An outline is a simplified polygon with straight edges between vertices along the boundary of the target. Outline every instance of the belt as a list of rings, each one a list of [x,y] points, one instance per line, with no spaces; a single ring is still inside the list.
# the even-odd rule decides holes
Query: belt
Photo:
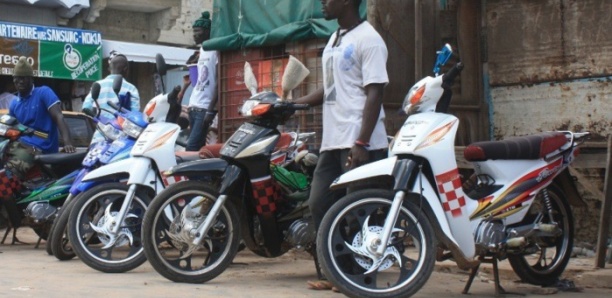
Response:
[[[190,107],[188,109],[189,111],[204,112],[208,109],[203,108],[191,107]]]

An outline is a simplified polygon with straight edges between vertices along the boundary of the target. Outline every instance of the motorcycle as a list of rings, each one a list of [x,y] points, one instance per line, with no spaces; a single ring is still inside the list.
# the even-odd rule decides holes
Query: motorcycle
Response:
[[[281,136],[277,127],[297,111],[308,109],[308,105],[300,105],[282,101],[278,95],[272,92],[263,92],[254,95],[244,102],[240,112],[247,119],[220,149],[221,158],[211,158],[178,165],[165,172],[166,175],[180,175],[188,177],[188,181],[179,182],[169,187],[155,197],[145,214],[143,225],[144,249],[148,260],[155,270],[168,279],[176,282],[201,283],[213,279],[224,271],[236,255],[241,235],[246,247],[258,255],[270,258],[281,256],[291,248],[298,247],[314,253],[312,246],[315,234],[309,222],[308,212],[309,179],[306,174],[316,166],[316,155],[302,150],[294,159],[302,165],[303,170],[298,172],[271,163]],[[287,92],[295,87],[305,76],[303,72],[292,79],[283,80],[283,90]],[[284,73],[300,73],[287,70],[302,69],[303,65],[292,58]],[[192,177],[218,177],[206,183],[193,181]],[[284,178],[303,183],[284,184]]]
[[[40,154],[34,157],[34,166],[28,173],[26,178],[20,182],[8,177],[3,162],[0,167],[0,176],[2,180],[2,195],[13,195],[19,198],[14,202],[3,202],[9,218],[9,225],[0,243],[4,243],[11,230],[13,231],[12,243],[21,242],[16,236],[16,229],[23,225],[30,226],[39,237],[36,248],[42,239],[47,239],[53,216],[57,209],[63,202],[67,195],[66,192],[77,173],[77,169],[87,152],[79,150],[79,152],[69,153]],[[17,119],[7,114],[0,116],[0,156],[6,156],[10,143],[17,142],[20,137],[34,135],[42,137],[47,137],[46,133],[38,131],[19,123]]]
[[[113,273],[129,271],[141,265],[146,259],[142,248],[140,232],[144,211],[154,195],[176,181],[184,179],[183,177],[162,177],[160,173],[181,162],[198,159],[197,152],[189,152],[175,153],[176,139],[182,128],[177,124],[166,122],[149,123],[144,130],[140,129],[134,134],[124,128],[125,133],[137,139],[131,150],[129,158],[102,166],[88,173],[83,179],[84,183],[102,183],[80,194],[82,199],[75,201],[71,209],[68,221],[68,237],[77,256],[88,266],[99,271]],[[175,97],[179,90],[175,88],[171,93]],[[115,182],[127,179],[127,183]]]
[[[122,77],[116,77],[113,83],[113,89],[119,100],[119,107],[112,106],[115,111],[106,111],[110,114],[114,115],[113,119],[104,119],[100,117],[100,108],[96,101],[99,95],[99,85],[92,89],[92,96],[97,107],[97,112],[91,111],[94,119],[102,120],[102,124],[98,124],[98,129],[105,135],[106,142],[101,143],[111,145],[99,153],[99,160],[92,157],[87,167],[84,163],[84,168],[79,176],[79,180],[75,181],[71,190],[71,195],[55,220],[51,231],[53,236],[57,230],[59,235],[63,236],[55,238],[51,236],[47,243],[47,251],[60,260],[69,260],[76,256],[68,239],[67,226],[71,208],[81,197],[77,195],[99,184],[111,181],[104,181],[82,182],[82,178],[94,168],[115,161],[127,158],[140,132],[150,123],[157,122],[176,122],[178,115],[174,115],[176,110],[180,110],[180,104],[176,100],[179,89],[175,88],[169,93],[165,94],[162,78],[166,73],[167,69],[164,58],[161,54],[156,54],[156,73],[154,77],[157,88],[156,96],[151,99],[144,108],[142,113],[129,110],[130,102],[129,93],[125,95],[119,95],[122,82]],[[122,132],[125,127],[127,133]],[[185,127],[181,125],[181,130]]]
[[[134,144],[136,139],[126,134],[122,131],[122,123],[126,123],[124,119],[133,119],[128,122],[143,128],[148,124],[143,117],[149,115],[136,112],[127,111],[123,112],[116,112],[104,110],[110,114],[116,114],[116,117],[111,118],[101,117],[102,110],[97,103],[100,91],[100,85],[94,85],[91,92],[94,102],[98,107],[94,110],[85,110],[84,112],[92,117],[104,139],[91,145],[86,157],[83,161],[81,169],[70,187],[68,197],[57,213],[56,217],[50,230],[49,236],[47,240],[47,252],[53,255],[60,260],[69,260],[76,257],[67,236],[66,229],[69,214],[74,201],[78,201],[81,193],[98,184],[96,183],[82,183],[83,177],[92,170],[102,165],[127,158],[131,149]],[[118,77],[114,82],[114,92],[119,97],[120,107],[129,106],[129,93],[124,96],[119,94],[122,79]],[[61,235],[56,237],[53,235]]]
[[[336,202],[324,216],[317,238],[317,254],[326,277],[345,295],[353,297],[407,297],[416,293],[427,281],[433,270],[435,261],[453,259],[461,269],[472,271],[463,293],[467,293],[481,262],[493,263],[496,294],[506,293],[499,283],[497,262],[507,258],[515,272],[523,281],[538,285],[550,285],[557,281],[568,263],[572,249],[574,225],[570,205],[581,202],[567,168],[578,154],[578,147],[588,136],[588,132],[555,131],[497,141],[476,142],[466,147],[464,157],[474,165],[474,175],[462,183],[454,153],[455,136],[460,121],[447,111],[452,97],[451,85],[464,66],[460,61],[442,76],[437,74],[452,54],[452,48],[447,44],[438,54],[434,77],[426,77],[413,85],[404,101],[404,111],[409,115],[389,148],[390,157],[352,170],[340,176],[330,187],[336,189],[363,183],[382,176],[392,187],[380,189],[364,189],[353,192]]]

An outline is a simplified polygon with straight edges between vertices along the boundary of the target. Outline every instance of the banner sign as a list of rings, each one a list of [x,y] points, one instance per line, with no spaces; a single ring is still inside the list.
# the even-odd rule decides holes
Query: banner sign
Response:
[[[34,75],[38,77],[93,81],[101,79],[102,73],[102,38],[99,32],[69,28],[63,28],[0,22],[0,75],[12,75],[14,67],[20,56],[25,56],[34,69]]]

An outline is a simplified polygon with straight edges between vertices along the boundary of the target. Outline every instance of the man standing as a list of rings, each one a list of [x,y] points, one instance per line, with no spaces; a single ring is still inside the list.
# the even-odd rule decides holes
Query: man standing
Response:
[[[330,38],[323,52],[322,60],[323,70],[323,87],[313,93],[298,99],[294,102],[315,105],[323,105],[323,132],[320,156],[313,177],[309,202],[314,224],[317,230],[326,212],[341,194],[330,192],[329,187],[336,178],[350,169],[386,157],[388,144],[382,107],[383,88],[388,82],[386,67],[388,53],[384,41],[373,27],[359,17],[359,6],[362,0],[321,0],[324,17],[328,20],[336,19],[340,27]],[[323,289],[332,287],[328,282],[308,282],[314,289]]]
[[[97,101],[101,108],[111,110],[113,110],[108,103],[110,101],[127,109],[133,111],[140,111],[140,100],[137,88],[126,80],[129,73],[129,62],[125,56],[112,50],[109,64],[110,75],[101,80],[97,81],[101,88]],[[120,75],[123,77],[121,87],[118,98],[113,89],[113,80]],[[95,107],[91,93],[86,96],[86,97],[83,103],[83,110],[89,108]],[[96,130],[92,139],[92,143],[98,139],[103,137],[101,133]],[[104,117],[111,118],[115,116],[107,112],[102,112]],[[127,102],[120,102],[119,98],[123,99]]]
[[[198,151],[206,142],[206,138],[207,132],[216,114],[214,110],[217,100],[217,69],[218,55],[216,51],[204,51],[201,47],[202,43],[210,38],[211,21],[209,12],[205,11],[200,18],[195,21],[193,25],[193,35],[195,43],[200,45],[200,49],[186,62],[189,64],[197,62],[198,77],[191,94],[188,107],[191,131],[187,143],[186,151]],[[180,99],[182,95],[191,82],[185,78],[183,89],[179,94]]]

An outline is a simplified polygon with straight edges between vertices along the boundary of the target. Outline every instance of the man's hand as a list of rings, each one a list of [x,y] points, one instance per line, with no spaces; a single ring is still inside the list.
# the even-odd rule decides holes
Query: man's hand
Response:
[[[72,153],[76,152],[76,151],[73,145],[72,144],[66,143],[63,148],[65,153]]]
[[[369,160],[369,153],[367,149],[362,146],[357,145],[353,145],[348,154],[347,160],[345,166],[349,168],[349,169],[353,169],[358,167],[368,162]]]

